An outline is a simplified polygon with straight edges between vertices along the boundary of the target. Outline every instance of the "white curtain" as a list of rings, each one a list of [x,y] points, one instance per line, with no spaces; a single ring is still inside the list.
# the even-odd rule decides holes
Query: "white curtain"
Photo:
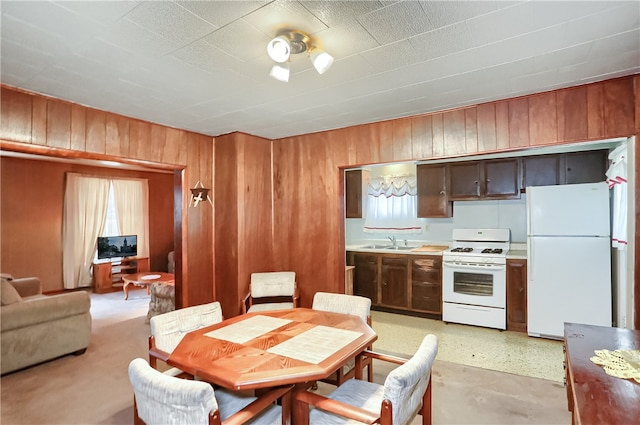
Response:
[[[63,283],[65,289],[92,286],[91,268],[95,253],[97,237],[101,234],[105,223],[109,186],[109,180],[84,176],[67,172],[64,208],[63,235]]]
[[[398,234],[421,233],[421,224],[417,216],[417,181],[416,176],[395,176],[389,175],[371,179],[368,185],[367,216],[365,221],[364,232],[373,233]]]
[[[148,184],[147,180],[128,180],[112,179],[114,199],[116,205],[118,224],[120,231],[122,235],[135,234],[137,237],[138,257],[149,257],[149,240],[148,236],[149,232],[148,207]]]
[[[608,155],[611,162],[610,166],[606,173],[609,188],[613,190],[612,235],[612,246],[620,250],[624,250],[628,244],[627,237],[627,142],[623,142]]]

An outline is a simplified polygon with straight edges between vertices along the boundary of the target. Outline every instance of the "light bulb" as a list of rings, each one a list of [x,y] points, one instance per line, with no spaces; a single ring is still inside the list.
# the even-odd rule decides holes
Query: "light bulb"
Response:
[[[310,53],[310,58],[314,67],[320,75],[328,70],[331,66],[334,60],[332,56],[322,50],[317,48],[313,48]]]
[[[291,47],[288,40],[282,36],[278,36],[270,41],[267,46],[267,51],[270,58],[276,62],[281,63],[285,62],[288,60],[291,53]]]
[[[280,81],[284,82],[288,82],[290,71],[289,63],[288,63],[274,65],[271,70],[269,75],[273,78]]]

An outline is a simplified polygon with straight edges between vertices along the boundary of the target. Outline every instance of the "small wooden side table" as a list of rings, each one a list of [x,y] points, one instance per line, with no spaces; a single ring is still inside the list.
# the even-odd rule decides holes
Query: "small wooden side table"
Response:
[[[175,280],[174,274],[159,272],[146,272],[142,273],[129,274],[122,276],[123,282],[124,280],[123,290],[125,294],[125,300],[128,300],[128,287],[131,283],[136,286],[142,287],[146,286],[148,295],[150,292],[150,285],[155,282],[160,282],[174,286]]]

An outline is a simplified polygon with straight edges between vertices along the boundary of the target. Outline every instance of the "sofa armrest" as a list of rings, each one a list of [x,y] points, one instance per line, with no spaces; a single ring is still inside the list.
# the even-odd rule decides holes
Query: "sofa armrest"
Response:
[[[90,314],[90,297],[88,292],[83,291],[73,292],[50,296],[44,296],[16,303],[6,306],[0,307],[0,327],[3,332],[9,330],[16,329],[72,316],[86,314]]]
[[[41,283],[39,278],[35,277],[26,277],[24,278],[20,278],[14,279],[10,281],[11,285],[16,289],[19,294],[23,298],[42,294],[42,288]]]

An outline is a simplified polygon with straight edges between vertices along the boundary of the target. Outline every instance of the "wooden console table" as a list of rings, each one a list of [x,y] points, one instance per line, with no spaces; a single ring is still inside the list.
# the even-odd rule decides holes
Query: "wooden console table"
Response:
[[[595,355],[594,350],[606,349],[611,351],[619,349],[628,350],[640,350],[640,331],[608,327],[565,323],[564,338],[566,383],[568,403],[568,408],[573,414],[572,424],[578,425],[636,424],[640,422],[640,383],[630,380],[613,377],[605,373],[602,367],[594,363],[589,359]]]

